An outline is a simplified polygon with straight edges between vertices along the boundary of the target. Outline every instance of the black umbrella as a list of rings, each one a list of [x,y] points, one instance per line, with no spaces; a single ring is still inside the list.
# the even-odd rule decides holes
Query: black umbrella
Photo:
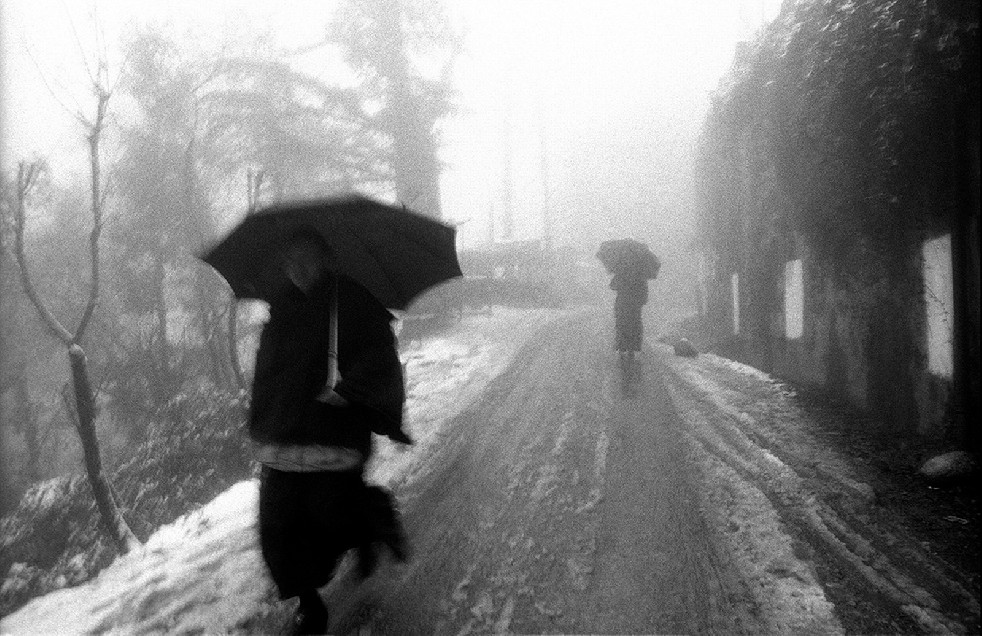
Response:
[[[652,279],[656,278],[660,269],[660,261],[650,250],[646,244],[634,239],[627,238],[604,241],[601,245],[596,255],[609,274],[632,274],[641,276],[647,279]]]
[[[282,276],[279,271],[279,262],[288,238],[301,228],[312,228],[324,238],[335,254],[337,273],[347,276],[364,287],[385,307],[405,310],[416,297],[437,284],[462,275],[455,247],[455,229],[434,219],[359,195],[277,203],[260,209],[248,216],[221,241],[201,256],[202,260],[216,269],[228,282],[237,298],[271,299]],[[328,387],[333,387],[337,376],[337,289],[335,284],[331,296],[330,350]]]
[[[313,228],[327,241],[336,256],[338,272],[349,277],[367,289],[385,307],[403,310],[424,291],[440,283],[462,275],[455,247],[455,229],[434,219],[359,195],[277,203],[260,209],[248,216],[222,240],[200,257],[226,279],[236,297],[268,299],[273,291],[285,240],[296,230],[303,227]]]

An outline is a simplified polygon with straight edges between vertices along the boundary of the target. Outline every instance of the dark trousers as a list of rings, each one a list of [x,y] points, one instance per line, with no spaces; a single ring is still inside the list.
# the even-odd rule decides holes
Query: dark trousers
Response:
[[[264,467],[261,476],[259,502],[259,529],[262,554],[282,599],[298,596],[303,591],[322,587],[329,582],[342,555],[366,539],[363,509],[367,488],[361,471],[333,472],[286,472]]]
[[[642,305],[635,302],[624,301],[619,298],[615,301],[615,327],[616,335],[615,350],[620,351],[640,351],[643,338]]]

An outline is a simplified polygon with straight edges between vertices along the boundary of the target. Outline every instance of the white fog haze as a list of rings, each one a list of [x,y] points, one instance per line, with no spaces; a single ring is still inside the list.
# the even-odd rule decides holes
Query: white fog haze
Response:
[[[980,626],[979,135],[979,1],[958,0],[0,0],[0,634],[471,635],[482,634],[973,634]]]
[[[488,2],[461,0],[446,5],[464,40],[453,77],[455,113],[441,123],[442,197],[446,217],[461,223],[460,243],[469,247],[489,240],[489,214],[502,215],[505,147],[509,148],[515,239],[541,237],[546,186],[554,239],[588,247],[601,239],[638,234],[666,249],[686,236],[691,224],[690,164],[693,145],[712,90],[730,64],[736,42],[746,38],[777,11],[778,0],[633,1],[596,2],[547,0]],[[105,49],[112,76],[123,62],[116,43],[129,28],[151,23],[190,46],[216,51],[261,34],[298,68],[342,83],[351,80],[330,47],[320,46],[335,3],[329,2],[65,2],[43,0],[7,2],[4,7],[4,164],[37,155],[48,157],[57,179],[85,169],[84,138],[67,110],[86,109],[85,64],[93,65],[96,46]],[[497,235],[504,238],[499,217]]]

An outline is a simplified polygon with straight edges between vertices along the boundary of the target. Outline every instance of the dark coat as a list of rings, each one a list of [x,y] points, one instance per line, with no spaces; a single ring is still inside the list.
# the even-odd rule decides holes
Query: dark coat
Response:
[[[618,274],[611,279],[610,287],[616,291],[615,306],[615,350],[620,351],[640,351],[642,346],[643,334],[642,307],[648,302],[648,284],[647,279],[640,275]]]
[[[249,427],[250,436],[260,443],[334,445],[358,449],[367,456],[370,450],[370,433],[375,432],[408,442],[401,430],[405,396],[402,369],[391,324],[394,317],[363,288],[346,277],[339,278],[338,344],[338,364],[340,379],[334,390],[350,402],[350,406],[334,407],[315,400],[325,385],[328,372],[329,310],[328,278],[323,279],[306,294],[291,284],[270,304],[270,318],[263,330],[257,352]]]
[[[250,436],[258,442],[280,444],[321,444],[354,448],[367,458],[371,452],[371,432],[385,434],[400,441],[410,441],[401,430],[405,396],[403,374],[391,325],[393,316],[360,286],[343,276],[338,283],[338,363],[340,379],[334,390],[351,404],[340,408],[316,401],[328,377],[329,319],[329,279],[322,280],[306,294],[291,284],[270,304],[270,319],[264,327],[257,354],[249,428]],[[339,558],[350,548],[359,548],[363,574],[370,573],[374,543],[401,546],[402,529],[391,497],[382,489],[365,484],[362,468],[347,471],[286,472],[264,467],[260,483],[259,522],[261,551],[283,599],[326,584],[334,572]]]
[[[627,305],[644,306],[648,300],[648,283],[646,278],[640,275],[633,275],[628,273],[622,274],[619,273],[613,276],[610,283],[610,288],[616,291],[616,303]]]

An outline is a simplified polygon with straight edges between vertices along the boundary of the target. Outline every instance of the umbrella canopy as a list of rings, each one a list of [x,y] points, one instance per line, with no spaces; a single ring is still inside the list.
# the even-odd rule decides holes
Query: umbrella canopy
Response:
[[[237,297],[267,299],[272,292],[280,258],[287,238],[300,228],[313,228],[325,239],[335,254],[338,272],[349,277],[363,286],[388,308],[404,310],[419,294],[440,283],[462,275],[455,247],[455,229],[434,219],[359,195],[283,202],[264,207],[246,217],[231,233],[200,257],[224,277]]]
[[[634,274],[649,279],[656,278],[660,269],[660,261],[650,250],[646,244],[630,238],[603,241],[596,255],[609,274]]]

